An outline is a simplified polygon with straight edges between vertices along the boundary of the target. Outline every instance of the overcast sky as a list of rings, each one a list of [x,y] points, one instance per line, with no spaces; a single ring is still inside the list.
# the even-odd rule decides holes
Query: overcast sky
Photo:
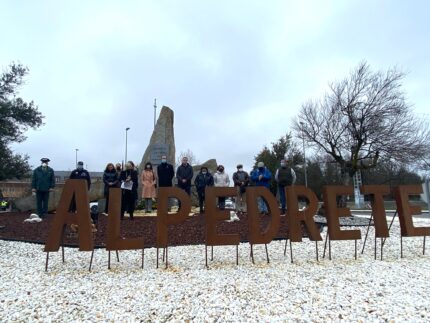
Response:
[[[45,117],[45,125],[35,131],[29,130],[26,142],[12,146],[16,152],[28,154],[32,165],[37,166],[41,157],[51,157],[51,166],[57,170],[72,170],[75,165],[75,148],[79,149],[78,158],[86,163],[90,171],[102,171],[107,162],[121,162],[124,158],[126,127],[130,127],[128,134],[128,159],[140,162],[153,130],[153,100],[157,97],[158,106],[167,105],[175,111],[176,153],[190,149],[201,163],[213,157],[231,173],[239,162],[250,168],[254,157],[261,149],[289,131],[291,121],[306,100],[321,97],[326,90],[328,82],[343,78],[362,60],[366,60],[374,70],[385,70],[395,65],[409,73],[404,81],[404,88],[417,113],[428,119],[430,111],[430,1],[424,1],[212,1],[28,1],[0,0],[1,28],[0,65],[3,70],[13,61],[26,65],[31,70],[19,94],[26,100],[34,100]]]

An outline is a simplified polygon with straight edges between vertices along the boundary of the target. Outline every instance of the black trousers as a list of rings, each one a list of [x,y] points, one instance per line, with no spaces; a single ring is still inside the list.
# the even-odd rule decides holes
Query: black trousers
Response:
[[[205,194],[204,190],[202,191],[199,190],[198,192],[199,204],[200,212],[203,212],[204,210],[204,206]]]
[[[50,191],[37,191],[36,193],[37,213],[40,217],[44,217],[46,216],[48,212],[49,192]]]
[[[135,192],[134,192],[130,190],[124,190],[123,188],[122,193],[121,213],[121,220],[122,218],[123,220],[125,211],[126,211],[130,214],[130,219],[133,219],[134,209],[135,211],[135,205],[136,201]]]
[[[104,213],[108,213],[109,199],[109,188],[106,193],[105,191],[105,204]]]

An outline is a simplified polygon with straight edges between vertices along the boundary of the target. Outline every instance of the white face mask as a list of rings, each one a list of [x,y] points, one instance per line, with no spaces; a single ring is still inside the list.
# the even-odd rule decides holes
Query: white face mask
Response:
[[[48,164],[46,163],[42,163],[42,167],[47,167]]]
[[[243,168],[238,168],[238,171],[243,171]]]

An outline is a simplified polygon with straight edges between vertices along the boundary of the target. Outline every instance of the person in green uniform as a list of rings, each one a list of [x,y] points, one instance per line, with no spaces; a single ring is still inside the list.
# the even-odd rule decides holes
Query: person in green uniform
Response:
[[[48,166],[50,159],[48,158],[42,158],[41,160],[42,164],[33,171],[32,184],[32,192],[36,192],[37,209],[37,213],[41,219],[42,218],[46,217],[48,212],[49,192],[53,191],[55,184],[55,177],[54,172],[52,168]]]

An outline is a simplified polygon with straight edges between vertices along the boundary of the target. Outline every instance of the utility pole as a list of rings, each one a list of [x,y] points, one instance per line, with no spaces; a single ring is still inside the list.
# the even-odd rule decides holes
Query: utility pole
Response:
[[[130,129],[128,126],[125,130],[125,136],[126,134],[125,139],[125,161],[123,162],[127,163],[127,139],[128,130],[130,130]]]
[[[304,173],[305,187],[309,186],[308,185],[307,178],[307,173],[306,156],[305,144],[304,129],[304,123],[302,122],[300,122],[300,124],[302,127],[303,144],[303,148],[304,166]]]
[[[156,97],[154,100],[154,128],[155,130],[156,120],[156,111],[157,107],[156,102]]]
[[[77,169],[78,157],[77,157],[79,149],[77,148],[75,148],[75,166]]]

